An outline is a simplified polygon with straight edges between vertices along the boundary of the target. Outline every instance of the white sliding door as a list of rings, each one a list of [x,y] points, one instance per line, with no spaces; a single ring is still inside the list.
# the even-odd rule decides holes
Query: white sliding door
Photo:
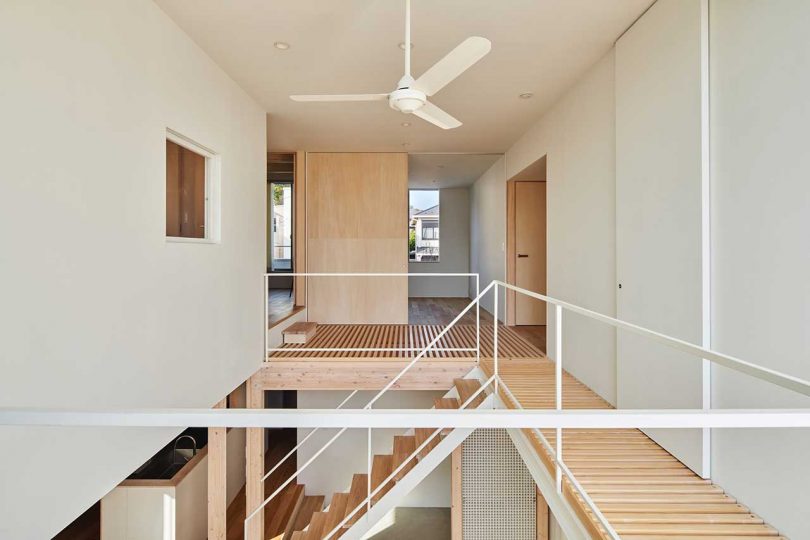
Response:
[[[701,37],[704,7],[700,0],[659,0],[616,44],[616,189],[617,278],[622,287],[617,290],[617,317],[698,344],[706,344],[707,290],[704,286],[706,234],[703,211],[705,186],[702,115],[703,89]],[[701,408],[703,404],[703,361],[672,350],[621,330],[617,337],[617,390],[619,408]],[[707,453],[702,430],[648,430],[650,435],[699,474],[708,474]]]

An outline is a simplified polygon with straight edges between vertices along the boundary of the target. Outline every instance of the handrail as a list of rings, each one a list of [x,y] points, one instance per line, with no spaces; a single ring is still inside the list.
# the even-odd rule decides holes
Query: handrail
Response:
[[[627,322],[551,297],[530,291],[495,279],[494,282],[506,288],[561,307],[567,310],[624,330],[627,330],[665,344],[673,348],[716,363],[723,366],[810,397],[810,381],[751,363],[738,358],[709,349]]]
[[[400,473],[411,460],[418,456],[421,451],[426,448],[431,441],[435,439],[438,434],[440,434],[443,428],[436,428],[428,438],[424,441],[395,469],[381,482],[374,489],[369,491],[366,498],[357,505],[351,512],[344,516],[343,520],[324,536],[322,540],[327,540],[340,530],[364,505],[368,504],[377,493]],[[492,384],[497,378],[494,374],[483,384],[466,400],[461,404],[457,410],[462,411]]]

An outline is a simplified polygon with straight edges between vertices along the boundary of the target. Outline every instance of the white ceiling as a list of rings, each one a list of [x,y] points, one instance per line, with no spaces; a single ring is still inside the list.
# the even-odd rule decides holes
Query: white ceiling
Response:
[[[375,93],[392,91],[403,72],[403,52],[398,46],[404,31],[404,0],[154,0],[239,84],[268,111],[268,148],[277,150],[452,152],[504,152],[584,71],[606,53],[618,37],[654,0],[413,0],[413,72],[416,77],[468,36],[481,35],[493,41],[491,53],[431,99],[465,124],[449,132],[390,109],[385,102],[332,104],[292,102],[287,96],[294,93]],[[272,46],[275,41],[289,42],[290,50],[280,51]],[[517,99],[521,92],[534,92],[532,100]],[[411,127],[400,125],[409,120]]]
[[[461,187],[465,187],[471,185],[499,159],[502,154],[409,154],[408,159],[409,188],[435,188],[439,189]]]

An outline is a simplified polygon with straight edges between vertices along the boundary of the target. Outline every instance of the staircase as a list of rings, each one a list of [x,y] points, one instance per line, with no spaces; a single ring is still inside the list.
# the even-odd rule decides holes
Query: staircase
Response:
[[[302,484],[291,484],[281,493],[271,515],[266,516],[265,538],[276,540],[321,540],[340,525],[339,530],[329,538],[359,538],[369,530],[459,445],[471,433],[472,429],[448,429],[434,435],[437,430],[430,428],[416,428],[404,435],[398,435],[393,438],[391,454],[376,454],[372,458],[371,476],[372,504],[369,514],[367,500],[369,481],[367,472],[354,474],[347,491],[334,493],[328,506],[324,508],[324,496],[305,495]],[[476,378],[454,380],[454,387],[444,397],[435,399],[434,409],[458,409],[465,403],[467,409],[482,407],[492,400],[483,391],[475,394],[482,386]]]

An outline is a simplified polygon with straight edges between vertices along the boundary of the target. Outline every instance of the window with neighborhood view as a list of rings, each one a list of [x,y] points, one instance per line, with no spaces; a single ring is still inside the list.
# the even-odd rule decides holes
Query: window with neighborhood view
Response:
[[[439,229],[440,215],[439,190],[409,190],[409,222],[408,226],[409,242],[409,260],[416,262],[439,262],[440,236]]]

